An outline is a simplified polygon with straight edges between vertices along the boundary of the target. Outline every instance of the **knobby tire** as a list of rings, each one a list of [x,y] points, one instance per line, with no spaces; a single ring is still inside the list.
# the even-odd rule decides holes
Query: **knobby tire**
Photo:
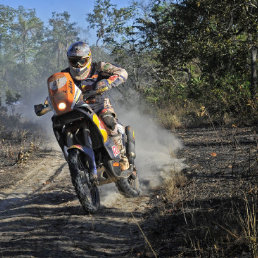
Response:
[[[72,183],[75,189],[75,191],[80,202],[82,206],[87,213],[94,213],[99,209],[100,205],[100,201],[99,192],[97,186],[91,186],[90,189],[86,181],[90,179],[86,178],[87,174],[87,170],[84,165],[83,167],[80,157],[81,153],[77,149],[73,149],[69,151],[68,161]],[[84,179],[82,176],[83,174],[85,177]],[[90,191],[88,194],[86,190]]]

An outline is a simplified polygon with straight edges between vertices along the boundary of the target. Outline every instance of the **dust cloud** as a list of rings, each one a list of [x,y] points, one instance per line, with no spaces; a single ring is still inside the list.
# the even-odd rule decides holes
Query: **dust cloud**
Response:
[[[43,104],[45,100],[48,95],[47,84],[47,78],[45,82],[46,83],[41,83],[37,89],[33,89],[23,100],[19,105],[17,108],[17,113],[21,114],[22,120],[25,122],[29,121],[35,124],[39,127],[40,127],[42,132],[43,132],[43,135],[39,135],[39,138],[42,138],[43,142],[42,141],[43,146],[41,147],[45,148],[57,150],[60,150],[58,143],[56,141],[52,128],[52,123],[51,118],[53,115],[52,111],[48,113],[43,116],[37,117],[34,111],[34,105],[39,104]],[[33,130],[33,128],[29,129]]]
[[[118,116],[119,121],[124,125],[128,125],[132,126],[135,132],[136,148],[136,165],[139,175],[141,186],[144,193],[148,192],[162,183],[162,181],[172,173],[182,170],[185,166],[182,160],[176,158],[176,154],[179,149],[182,148],[182,144],[179,139],[174,136],[171,132],[163,128],[149,115],[145,111],[150,108],[140,99],[141,97],[131,88],[125,90],[125,86],[123,89],[119,91],[115,89],[110,95],[110,98],[113,105]]]

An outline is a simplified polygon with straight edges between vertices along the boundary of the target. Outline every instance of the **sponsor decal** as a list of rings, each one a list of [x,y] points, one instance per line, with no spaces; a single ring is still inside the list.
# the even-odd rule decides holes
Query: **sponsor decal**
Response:
[[[116,146],[114,146],[116,145],[112,146],[112,150],[115,157],[117,157],[120,153],[120,152]]]
[[[73,86],[71,81],[69,81],[69,83],[70,93],[73,94]]]

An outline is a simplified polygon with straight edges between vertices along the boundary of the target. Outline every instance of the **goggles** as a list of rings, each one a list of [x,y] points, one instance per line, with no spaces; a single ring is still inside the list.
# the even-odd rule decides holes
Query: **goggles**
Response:
[[[86,65],[88,62],[90,58],[91,57],[69,57],[69,63],[74,67],[78,68],[86,66]]]

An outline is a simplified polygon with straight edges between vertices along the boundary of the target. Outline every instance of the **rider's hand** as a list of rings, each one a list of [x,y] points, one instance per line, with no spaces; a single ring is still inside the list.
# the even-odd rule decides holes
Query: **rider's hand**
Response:
[[[92,90],[92,85],[82,85],[81,88],[83,92],[88,92]]]
[[[111,89],[111,85],[109,81],[107,79],[103,79],[99,81],[98,81],[96,86],[97,90],[100,90],[105,88],[108,87],[108,89]]]

